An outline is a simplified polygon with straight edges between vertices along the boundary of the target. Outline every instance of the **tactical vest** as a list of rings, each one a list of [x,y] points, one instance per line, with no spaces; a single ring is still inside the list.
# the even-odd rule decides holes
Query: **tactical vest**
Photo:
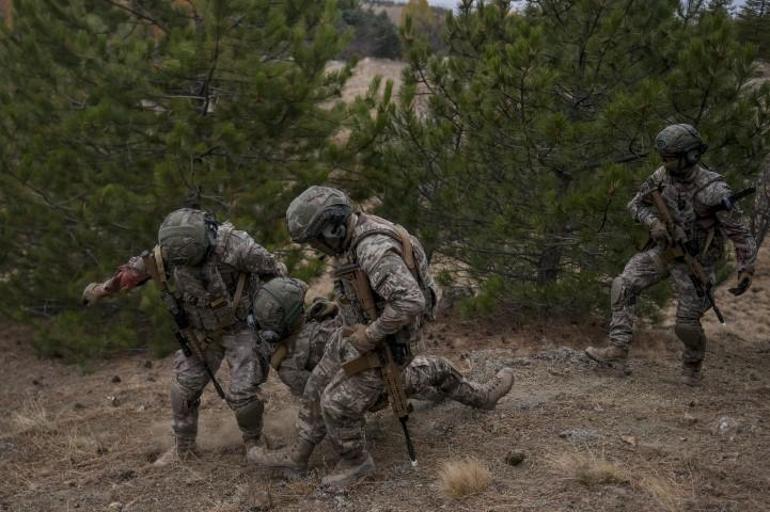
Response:
[[[709,193],[712,187],[724,182],[724,178],[717,173],[698,167],[691,182],[684,182],[674,181],[667,173],[663,173],[658,185],[663,185],[661,194],[667,205],[676,223],[683,228],[687,236],[690,250],[705,264],[712,264],[723,257],[725,237],[718,228],[714,209],[721,198],[710,198]]]
[[[357,323],[370,324],[381,313],[385,305],[384,300],[373,290],[376,314],[367,312],[356,292],[353,271],[361,269],[356,259],[356,249],[366,238],[375,235],[384,235],[394,240],[400,248],[402,258],[422,290],[426,306],[422,315],[395,335],[396,339],[402,343],[410,343],[415,337],[423,321],[434,319],[438,293],[438,289],[429,272],[427,257],[420,242],[402,227],[374,215],[360,214],[352,235],[350,246],[344,259],[335,269],[335,285],[342,315],[346,325],[353,325]]]
[[[210,333],[220,331],[246,319],[250,311],[250,296],[249,289],[253,288],[252,277],[222,262],[226,255],[226,247],[234,228],[231,224],[225,223],[219,227],[216,245],[207,259],[197,267],[179,266],[172,269],[165,269],[158,247],[152,252],[160,275],[173,282],[173,293],[182,306],[193,329]]]

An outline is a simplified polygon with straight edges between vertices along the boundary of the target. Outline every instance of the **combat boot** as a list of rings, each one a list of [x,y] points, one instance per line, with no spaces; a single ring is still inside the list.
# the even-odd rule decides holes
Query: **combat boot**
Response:
[[[590,346],[585,349],[585,354],[590,358],[602,365],[623,370],[627,373],[627,369],[628,349],[612,344],[610,344],[603,348],[597,348]]]
[[[255,446],[249,449],[247,453],[247,460],[251,463],[269,471],[274,471],[289,477],[294,476],[303,476],[307,471],[308,462],[315,445],[307,441],[300,438],[295,441],[291,446],[277,450],[267,450],[260,446]]]
[[[480,384],[463,379],[454,387],[447,391],[448,396],[454,400],[466,405],[479,409],[490,410],[494,409],[501,398],[508,394],[514,382],[513,368],[505,367],[497,372],[495,376],[484,384]]]
[[[682,367],[681,382],[686,385],[696,387],[702,382],[702,374],[701,370],[702,366],[702,361],[692,363],[683,362]]]
[[[152,465],[159,467],[167,466],[173,463],[180,462],[186,462],[198,456],[195,444],[195,436],[175,434],[175,441],[174,445],[161,455]]]
[[[332,490],[341,490],[349,486],[373,473],[375,469],[375,465],[371,456],[366,450],[358,455],[351,457],[344,457],[339,460],[331,474],[325,476],[322,480],[321,485]]]

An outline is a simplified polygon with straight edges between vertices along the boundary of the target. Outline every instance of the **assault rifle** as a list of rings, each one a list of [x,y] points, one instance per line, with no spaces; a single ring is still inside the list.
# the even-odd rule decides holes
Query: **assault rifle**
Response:
[[[220,398],[230,405],[228,398],[207,362],[206,358],[197,341],[197,334],[194,330],[190,329],[189,320],[183,308],[168,286],[165,271],[162,266],[162,261],[159,249],[157,246],[154,252],[144,251],[141,256],[147,272],[158,285],[160,289],[163,301],[174,320],[174,334],[185,356],[189,358],[194,354],[200,361]]]
[[[701,297],[705,295],[711,308],[719,320],[720,324],[725,325],[725,320],[714,299],[713,292],[713,283],[696,257],[697,252],[693,253],[692,248],[688,246],[684,240],[677,239],[676,226],[675,222],[662,196],[660,189],[653,189],[650,193],[651,198],[656,209],[666,227],[671,240],[674,240],[676,244],[676,257],[683,257],[690,271],[690,277],[696,289],[696,293]]]
[[[392,340],[386,340],[383,346],[343,365],[346,374],[351,375],[367,369],[379,368],[393,413],[398,419],[402,427],[408,453],[412,466],[417,466],[416,453],[409,432],[407,424],[412,408],[408,401],[403,385],[402,373],[397,361],[398,354],[394,354],[395,345]],[[354,288],[361,307],[368,318],[372,321],[378,317],[374,297],[366,275],[357,264],[341,266],[336,271],[336,276],[351,275],[350,281]]]

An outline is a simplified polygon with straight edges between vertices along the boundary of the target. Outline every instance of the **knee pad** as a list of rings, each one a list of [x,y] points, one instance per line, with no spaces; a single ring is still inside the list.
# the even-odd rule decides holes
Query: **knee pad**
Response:
[[[636,301],[636,296],[631,290],[629,284],[622,274],[613,279],[611,287],[611,306],[619,306],[634,305]]]
[[[257,436],[261,433],[262,430],[264,405],[260,400],[253,400],[233,410],[239,427],[242,432]]]
[[[677,322],[675,326],[675,333],[680,340],[688,347],[695,348],[700,348],[705,345],[706,339],[705,334],[699,323],[683,322]]]

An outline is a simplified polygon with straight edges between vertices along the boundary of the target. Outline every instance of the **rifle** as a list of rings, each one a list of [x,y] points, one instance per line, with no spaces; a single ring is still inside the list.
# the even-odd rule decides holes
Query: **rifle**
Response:
[[[174,335],[181,348],[184,355],[188,358],[195,354],[201,362],[215,389],[220,398],[230,406],[230,402],[223,389],[209,366],[197,340],[197,334],[194,330],[190,329],[189,320],[183,308],[168,286],[165,271],[162,266],[162,260],[160,249],[157,245],[153,252],[145,251],[141,254],[147,273],[159,285],[163,301],[174,320]]]
[[[700,263],[695,256],[682,240],[676,240],[676,226],[673,218],[662,196],[660,189],[653,189],[650,193],[653,203],[665,225],[671,239],[676,241],[678,251],[676,255],[683,257],[690,271],[690,277],[696,289],[696,292],[700,298],[705,295],[711,308],[719,320],[720,324],[725,325],[725,320],[714,299],[713,292],[713,284]]]
[[[416,453],[409,432],[407,424],[412,408],[409,403],[404,389],[401,370],[394,356],[390,340],[386,340],[382,347],[376,351],[368,353],[343,365],[346,374],[351,375],[370,368],[379,368],[393,413],[398,419],[402,427],[408,453],[412,467],[417,465]],[[373,320],[377,318],[377,310],[373,294],[366,274],[355,264],[341,266],[335,271],[336,276],[352,274],[351,282],[361,306],[368,319]]]

